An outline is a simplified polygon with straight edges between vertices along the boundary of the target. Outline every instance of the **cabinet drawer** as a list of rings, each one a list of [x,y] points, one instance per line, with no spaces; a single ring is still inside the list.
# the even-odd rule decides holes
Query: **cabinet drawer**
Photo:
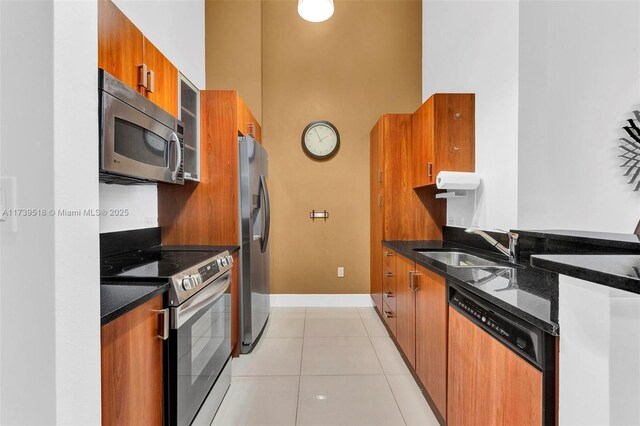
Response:
[[[397,278],[395,272],[385,271],[383,277],[383,299],[386,304],[390,308],[394,311],[396,310],[396,296]],[[393,275],[386,275],[391,274]]]
[[[396,268],[396,262],[397,254],[393,251],[385,247],[384,246],[382,251],[383,255],[383,259],[382,262],[384,270],[389,270],[395,272]]]
[[[391,309],[387,304],[385,299],[385,301],[383,301],[383,310],[382,314],[388,326],[391,330],[394,336],[396,335],[396,313],[395,309]]]

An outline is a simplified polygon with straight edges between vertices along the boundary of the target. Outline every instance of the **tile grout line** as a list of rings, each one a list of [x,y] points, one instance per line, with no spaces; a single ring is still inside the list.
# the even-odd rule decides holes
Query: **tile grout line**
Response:
[[[307,309],[305,306],[304,320],[302,338],[302,344],[300,364],[300,369],[298,377],[299,378],[298,383],[298,389],[296,403],[296,410],[295,421],[294,425],[298,426],[298,418],[300,401],[301,385],[302,369],[302,365],[304,353],[304,343],[306,327],[306,319]]]
[[[377,351],[373,342],[371,338],[375,336],[368,336],[371,344],[375,353],[382,370],[386,382],[388,386],[397,408],[403,421],[405,426],[407,425],[407,421],[399,405],[397,398],[389,381],[388,376],[384,370],[383,366]]]

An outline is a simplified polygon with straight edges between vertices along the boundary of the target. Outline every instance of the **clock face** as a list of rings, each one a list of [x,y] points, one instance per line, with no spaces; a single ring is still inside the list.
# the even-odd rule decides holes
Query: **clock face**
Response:
[[[332,124],[326,121],[317,121],[309,124],[304,130],[302,136],[302,145],[305,152],[311,157],[315,159],[326,159],[331,157],[338,151],[340,140],[338,131]]]

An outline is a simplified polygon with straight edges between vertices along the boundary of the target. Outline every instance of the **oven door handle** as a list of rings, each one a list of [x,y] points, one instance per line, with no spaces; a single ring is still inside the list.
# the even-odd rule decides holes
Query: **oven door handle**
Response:
[[[188,321],[203,308],[219,299],[225,292],[229,286],[231,281],[231,273],[227,273],[209,284],[203,289],[179,306],[172,309],[171,328],[177,329]]]

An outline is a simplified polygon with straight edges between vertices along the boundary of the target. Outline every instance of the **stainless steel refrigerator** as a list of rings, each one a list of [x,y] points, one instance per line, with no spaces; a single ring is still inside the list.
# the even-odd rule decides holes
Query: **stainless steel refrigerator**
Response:
[[[270,210],[269,195],[266,180],[268,173],[268,156],[266,150],[251,137],[239,137],[240,202],[240,239],[241,243],[240,260],[240,301],[241,313],[240,317],[241,353],[247,353],[251,351],[261,334],[266,324],[270,311],[269,250]]]

